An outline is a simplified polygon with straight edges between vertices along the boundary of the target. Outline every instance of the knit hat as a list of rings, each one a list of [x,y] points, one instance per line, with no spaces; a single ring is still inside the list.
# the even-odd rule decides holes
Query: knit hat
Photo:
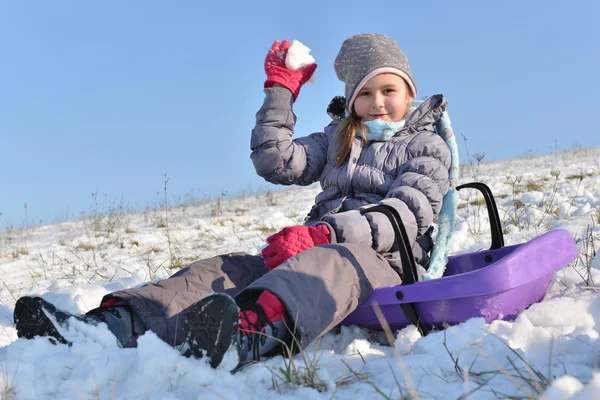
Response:
[[[412,96],[416,97],[417,91],[407,59],[405,55],[394,40],[383,35],[374,33],[366,33],[353,36],[345,40],[334,62],[334,68],[338,78],[345,83],[345,96],[347,100],[347,109],[351,110],[355,99],[358,93],[368,80],[381,73],[392,73],[398,75],[404,79],[412,92]]]

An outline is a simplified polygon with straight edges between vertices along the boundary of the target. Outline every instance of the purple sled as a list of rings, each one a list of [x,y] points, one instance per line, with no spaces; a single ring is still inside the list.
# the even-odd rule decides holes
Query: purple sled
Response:
[[[386,287],[376,289],[371,296],[345,319],[342,324],[380,328],[381,324],[374,311],[373,305],[378,304],[385,319],[392,329],[399,329],[411,324],[401,308],[401,304],[413,303],[424,326],[428,328],[443,328],[446,324],[454,325],[475,317],[483,317],[487,323],[497,319],[510,320],[534,303],[543,299],[553,278],[555,271],[571,263],[577,256],[577,247],[567,230],[557,229],[541,235],[526,243],[503,247],[498,249],[450,256],[443,277],[411,284]]]

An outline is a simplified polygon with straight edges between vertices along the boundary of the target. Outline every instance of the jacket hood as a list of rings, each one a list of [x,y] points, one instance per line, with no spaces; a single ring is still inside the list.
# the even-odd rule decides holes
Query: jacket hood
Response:
[[[437,94],[428,98],[417,107],[408,117],[406,122],[406,126],[409,130],[414,131],[426,129],[427,130],[432,130],[434,125],[440,118],[447,107],[447,102],[443,94]]]

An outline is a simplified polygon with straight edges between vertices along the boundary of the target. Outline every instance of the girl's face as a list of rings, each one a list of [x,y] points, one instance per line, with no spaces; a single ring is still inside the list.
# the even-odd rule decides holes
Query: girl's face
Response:
[[[389,122],[398,122],[403,118],[409,105],[412,100],[408,87],[403,78],[397,75],[389,73],[385,73],[374,76],[360,90],[355,100],[353,105],[355,113],[364,121],[374,120],[379,118]]]

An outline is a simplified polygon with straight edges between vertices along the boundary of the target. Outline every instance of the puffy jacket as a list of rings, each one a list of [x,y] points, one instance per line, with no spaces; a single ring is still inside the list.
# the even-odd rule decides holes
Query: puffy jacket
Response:
[[[444,95],[435,95],[426,100],[408,116],[405,126],[388,141],[364,143],[359,133],[354,140],[348,162],[337,168],[335,156],[338,149],[337,133],[339,124],[334,122],[320,132],[292,140],[296,118],[292,109],[293,100],[290,92],[282,87],[265,89],[266,98],[256,117],[256,125],[252,132],[251,145],[251,158],[258,174],[271,183],[287,185],[309,185],[319,180],[323,191],[318,194],[306,224],[327,223],[332,231],[332,242],[365,243],[392,260],[392,266],[401,271],[396,254],[388,253],[393,246],[394,234],[390,222],[382,213],[361,214],[359,209],[376,204],[387,204],[395,208],[401,216],[418,263],[425,268],[428,262],[427,254],[432,244],[426,234],[441,209],[443,198],[449,188],[450,151],[444,140],[435,133],[434,127],[447,105]]]

